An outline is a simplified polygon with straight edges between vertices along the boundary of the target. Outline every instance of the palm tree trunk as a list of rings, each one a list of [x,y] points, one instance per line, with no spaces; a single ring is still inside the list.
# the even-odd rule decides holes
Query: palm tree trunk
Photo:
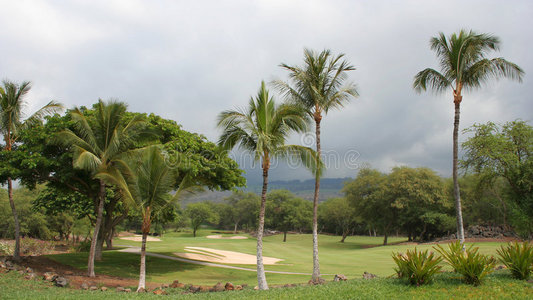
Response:
[[[146,285],[146,244],[147,236],[148,232],[143,231],[142,236],[141,254],[140,269],[139,282],[137,292],[141,291],[141,289],[145,290],[146,288],[145,283]]]
[[[453,140],[453,179],[454,193],[456,213],[457,223],[457,237],[462,245],[464,245],[464,233],[462,213],[460,195],[459,185],[458,180],[458,137],[460,114],[460,99],[458,102],[456,98],[455,103],[455,115],[454,119]]]
[[[94,265],[96,248],[99,231],[102,223],[104,203],[106,194],[106,189],[105,184],[101,179],[100,181],[99,203],[98,205],[96,222],[95,223],[95,227],[92,240],[91,239],[91,244],[88,261],[88,277],[95,277]]]
[[[268,285],[266,279],[263,262],[263,258],[262,254],[263,246],[262,240],[263,236],[265,215],[265,208],[266,198],[268,183],[268,165],[264,163],[263,170],[263,185],[261,197],[261,202],[259,216],[259,222],[257,234],[257,270],[258,288],[261,290],[268,290]]]
[[[318,282],[320,278],[319,256],[318,253],[318,204],[320,184],[320,175],[318,170],[315,175],[315,187],[313,203],[313,227],[312,231],[313,239],[313,271],[312,278],[313,282]],[[320,159],[321,155],[320,132],[320,119],[317,117],[315,117],[316,131],[316,145],[317,159]]]
[[[13,255],[13,259],[16,261],[20,260],[20,225],[13,197],[13,192],[12,181],[11,177],[7,177],[8,185],[8,193],[9,201],[11,208],[14,220],[15,234],[15,247]]]

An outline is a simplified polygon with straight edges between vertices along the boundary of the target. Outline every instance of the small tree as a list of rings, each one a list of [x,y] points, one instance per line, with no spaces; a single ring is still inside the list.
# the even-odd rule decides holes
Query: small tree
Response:
[[[193,230],[193,236],[196,237],[196,233],[199,228],[202,224],[207,222],[214,223],[218,222],[219,217],[217,213],[213,211],[211,205],[205,202],[200,202],[198,203],[192,203],[188,205],[185,211],[186,215],[190,218],[191,226]]]

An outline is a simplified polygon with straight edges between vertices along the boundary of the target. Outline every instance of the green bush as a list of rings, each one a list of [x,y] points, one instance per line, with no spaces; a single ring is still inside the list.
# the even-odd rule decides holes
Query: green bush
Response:
[[[90,250],[91,245],[91,241],[89,240],[88,240],[80,242],[77,246],[76,244],[75,251],[78,252],[89,252]]]
[[[3,256],[11,256],[13,253],[13,247],[8,242],[4,242],[0,241],[0,255]]]
[[[28,238],[21,238],[21,254],[35,256],[46,254],[50,254],[55,248],[54,242],[48,241],[44,241],[36,239]]]
[[[448,244],[449,251],[439,245],[433,248],[443,255],[445,261],[454,269],[454,271],[462,275],[465,282],[469,284],[480,285],[485,277],[493,271],[495,266],[496,260],[491,256],[485,255],[478,253],[479,247],[473,248],[473,245],[464,250],[462,245],[458,241]]]
[[[520,243],[516,242],[512,244],[510,242],[505,249],[502,245],[500,249],[497,249],[497,252],[500,257],[500,261],[510,270],[513,277],[517,279],[524,280],[528,280],[533,270],[533,246],[527,242]]]
[[[398,253],[393,253],[393,258],[398,267],[396,270],[399,278],[407,279],[410,284],[418,286],[432,282],[434,276],[442,267],[438,265],[443,259],[440,257],[436,257],[434,253],[427,250],[418,252],[416,248],[413,250],[407,250],[406,254]]]

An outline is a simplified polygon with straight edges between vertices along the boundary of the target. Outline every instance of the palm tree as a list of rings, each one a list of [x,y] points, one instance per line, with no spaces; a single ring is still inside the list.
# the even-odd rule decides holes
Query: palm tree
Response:
[[[357,90],[353,84],[349,83],[343,86],[344,81],[348,78],[346,72],[356,69],[346,61],[342,60],[344,54],[333,56],[330,50],[325,50],[317,54],[313,50],[304,49],[304,64],[302,67],[296,66],[290,66],[286,64],[281,64],[282,67],[289,71],[290,82],[275,81],[274,84],[289,100],[301,106],[303,106],[307,113],[315,122],[316,153],[319,160],[321,155],[321,142],[320,138],[321,122],[324,114],[327,114],[330,109],[340,109],[349,100],[358,96]],[[315,172],[315,188],[313,202],[313,273],[312,278],[313,282],[320,282],[320,274],[318,248],[318,204],[320,184],[320,173]]]
[[[74,154],[73,159],[74,168],[84,169],[92,173],[93,178],[99,180],[98,200],[96,204],[97,214],[88,260],[88,277],[95,277],[94,267],[95,253],[97,240],[102,221],[104,204],[106,196],[106,186],[111,185],[117,187],[121,195],[126,199],[132,199],[128,189],[126,179],[130,174],[129,168],[124,159],[126,153],[135,148],[135,144],[140,138],[141,134],[140,127],[145,124],[139,115],[134,116],[127,124],[124,119],[127,107],[124,103],[114,101],[104,102],[100,100],[96,105],[94,115],[88,117],[78,108],[73,109],[70,113],[75,126],[75,130],[66,129],[58,134],[59,141],[65,145],[71,147]]]
[[[62,109],[62,105],[52,101],[47,104],[25,120],[23,120],[24,116],[22,110],[26,103],[24,96],[28,93],[31,88],[31,83],[27,81],[21,83],[20,85],[6,80],[3,80],[3,87],[0,87],[0,132],[3,136],[5,144],[3,148],[7,151],[12,151],[17,142],[19,135],[22,130],[30,128],[42,122],[44,117],[54,113]],[[12,176],[7,177],[9,202],[11,207],[14,220],[15,234],[15,247],[13,257],[16,261],[20,259],[20,225],[13,197],[13,193]]]
[[[277,157],[285,157],[289,156],[298,157],[307,167],[314,168],[316,162],[315,153],[311,148],[294,145],[286,145],[285,142],[292,131],[305,132],[307,122],[305,113],[296,106],[286,104],[277,106],[267,90],[264,81],[255,99],[251,98],[247,109],[224,111],[218,116],[218,127],[224,129],[218,143],[223,148],[229,150],[237,146],[241,149],[253,153],[255,160],[260,161],[263,174],[263,180],[257,237],[257,270],[258,286],[260,290],[268,289],[262,258],[262,240],[264,227],[266,194],[268,186],[268,176],[271,160]]]
[[[424,91],[428,88],[440,93],[450,89],[453,93],[455,109],[453,136],[453,179],[457,224],[457,236],[461,243],[464,244],[464,232],[457,170],[458,152],[458,137],[460,113],[460,106],[463,96],[463,90],[473,90],[479,88],[490,79],[495,78],[506,77],[521,82],[524,71],[515,64],[502,58],[496,58],[490,59],[486,58],[487,52],[499,50],[500,40],[495,36],[487,34],[481,34],[471,31],[462,30],[457,34],[452,34],[449,39],[442,32],[436,37],[430,38],[430,48],[435,51],[441,67],[441,73],[429,67],[421,71],[414,77],[413,88],[418,92]]]
[[[151,224],[155,216],[160,213],[176,202],[178,198],[185,191],[192,189],[194,186],[190,184],[189,176],[185,176],[182,180],[176,193],[173,195],[169,194],[174,188],[178,175],[177,168],[174,168],[167,164],[159,146],[155,145],[140,150],[137,156],[138,159],[129,164],[134,172],[134,179],[130,181],[129,188],[135,204],[140,211],[142,216],[142,224],[141,228],[142,234],[141,257],[139,283],[137,291],[139,292],[146,289],[146,244],[147,236],[150,230]]]

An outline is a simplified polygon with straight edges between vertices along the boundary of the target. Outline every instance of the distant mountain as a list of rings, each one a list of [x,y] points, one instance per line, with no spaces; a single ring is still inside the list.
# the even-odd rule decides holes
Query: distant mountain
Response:
[[[290,191],[296,195],[307,200],[312,200],[314,196],[315,183],[314,179],[310,179],[304,180],[273,181],[269,182],[269,191],[279,189],[285,189]],[[320,184],[320,190],[319,201],[321,202],[331,198],[344,196],[341,191],[345,182],[352,180],[349,176],[345,178],[322,178]],[[207,191],[202,193],[190,196],[182,200],[182,204],[186,205],[189,203],[206,201],[217,202],[222,202],[224,198],[230,195],[231,191]],[[256,183],[249,183],[249,185],[243,190],[260,194],[262,188],[262,184]]]

